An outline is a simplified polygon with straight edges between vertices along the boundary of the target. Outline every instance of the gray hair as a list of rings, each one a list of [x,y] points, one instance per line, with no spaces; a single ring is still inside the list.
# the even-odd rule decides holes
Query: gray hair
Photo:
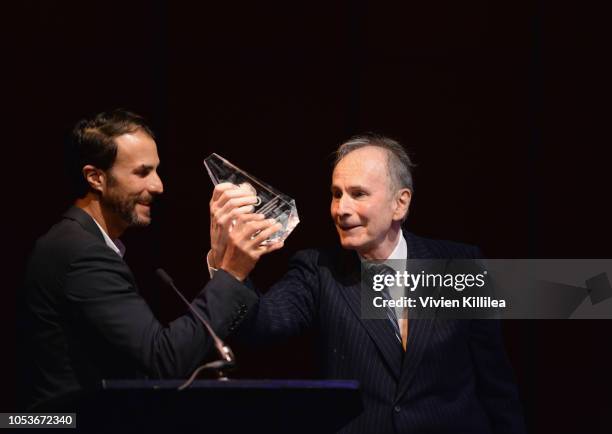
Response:
[[[412,170],[415,167],[403,146],[398,142],[385,136],[371,133],[354,136],[347,141],[341,144],[336,151],[335,156],[334,167],[348,154],[358,149],[368,146],[375,146],[386,150],[388,155],[387,164],[388,173],[392,181],[392,185],[398,189],[403,188],[407,188],[414,193]]]

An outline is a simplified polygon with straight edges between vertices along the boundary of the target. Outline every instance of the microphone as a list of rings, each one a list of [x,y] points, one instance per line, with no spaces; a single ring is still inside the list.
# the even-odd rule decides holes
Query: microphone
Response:
[[[191,304],[177,288],[173,280],[162,268],[158,268],[155,273],[165,284],[172,288],[192,312],[205,327],[213,339],[215,347],[221,359],[208,363],[197,368],[189,379],[178,389],[182,390],[190,385],[201,371],[207,369],[216,369],[220,381],[228,379],[223,372],[224,369],[229,369],[235,366],[235,358],[233,353],[229,347],[219,338],[209,323]]]

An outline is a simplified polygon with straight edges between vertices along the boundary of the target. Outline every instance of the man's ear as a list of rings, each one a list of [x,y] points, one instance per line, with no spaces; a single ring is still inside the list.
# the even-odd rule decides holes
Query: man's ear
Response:
[[[399,190],[396,194],[396,206],[395,211],[393,216],[394,220],[398,220],[403,221],[408,214],[412,194],[411,190],[407,188],[404,188]]]
[[[106,186],[106,178],[105,173],[101,170],[92,165],[85,165],[82,170],[83,175],[90,187],[94,190],[99,192],[103,192]]]

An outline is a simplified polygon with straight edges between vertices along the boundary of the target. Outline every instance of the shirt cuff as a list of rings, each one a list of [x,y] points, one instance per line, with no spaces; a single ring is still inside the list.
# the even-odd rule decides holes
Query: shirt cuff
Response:
[[[218,270],[210,265],[210,262],[209,257],[212,252],[210,249],[206,256],[206,261],[209,273],[211,280],[214,276],[215,272],[219,271]]]

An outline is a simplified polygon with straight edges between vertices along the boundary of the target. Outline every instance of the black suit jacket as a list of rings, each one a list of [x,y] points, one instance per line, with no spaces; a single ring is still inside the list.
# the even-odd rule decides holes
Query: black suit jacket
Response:
[[[360,381],[365,411],[342,430],[348,433],[452,433],[456,434],[499,433],[521,434],[525,431],[521,408],[500,334],[499,322],[488,320],[460,320],[410,319],[409,336],[405,354],[387,319],[361,319],[359,258],[355,253],[338,248],[330,250],[308,250],[300,252],[293,258],[287,274],[262,297],[251,324],[241,332],[253,338],[290,337],[310,328],[316,328],[326,377],[337,379],[356,379]],[[429,240],[405,232],[410,257],[415,259],[442,258],[478,258],[480,254],[477,248],[452,242]]]
[[[33,361],[31,388],[27,401],[30,406],[70,392],[99,387],[101,378],[128,378],[148,376],[155,378],[186,378],[213,349],[212,338],[191,311],[165,326],[159,323],[138,291],[134,277],[124,260],[105,244],[102,233],[89,215],[77,207],[73,207],[64,214],[62,219],[37,241],[28,263],[24,295],[26,308],[26,330],[29,359]],[[231,276],[220,270],[191,303],[223,339],[240,321],[258,298]]]

